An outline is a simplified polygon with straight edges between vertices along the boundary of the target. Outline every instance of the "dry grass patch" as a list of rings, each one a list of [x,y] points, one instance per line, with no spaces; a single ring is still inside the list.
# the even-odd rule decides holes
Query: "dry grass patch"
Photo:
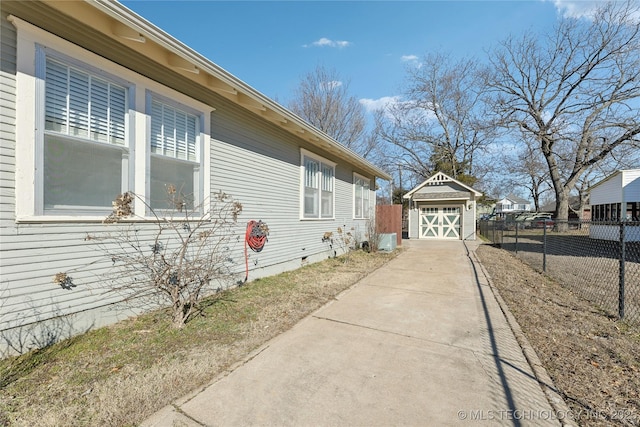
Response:
[[[23,426],[59,426],[63,425],[86,426],[118,426],[135,425],[179,397],[205,384],[271,338],[290,328],[297,322],[394,257],[396,253],[367,253],[358,251],[351,254],[348,262],[343,258],[331,259],[279,275],[261,279],[222,293],[209,300],[203,313],[181,329],[172,328],[170,317],[162,311],[140,316],[109,327],[96,330],[29,354],[0,361],[0,425]]]
[[[586,426],[608,426],[613,425],[640,426],[640,326],[614,320],[605,315],[603,310],[581,298],[552,279],[539,273],[508,252],[483,244],[476,253],[491,277],[494,285],[507,304],[579,423]]]

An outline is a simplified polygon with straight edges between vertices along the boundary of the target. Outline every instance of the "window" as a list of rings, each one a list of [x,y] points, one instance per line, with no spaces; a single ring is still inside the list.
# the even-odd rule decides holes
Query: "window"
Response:
[[[627,216],[626,214],[627,219],[631,220],[632,221],[640,221],[640,202],[628,202],[627,205]]]
[[[17,17],[12,21],[17,30],[16,90],[15,209],[17,222],[82,221],[101,221],[113,210],[112,201],[121,193],[133,190],[140,198],[134,199],[134,209],[138,217],[145,217],[145,202],[157,207],[156,200],[167,201],[167,187],[171,184],[182,207],[203,205],[203,211],[208,210],[204,192],[210,186],[210,157],[202,154],[210,152],[210,114],[212,107],[21,20]]]
[[[43,176],[42,205],[45,214],[54,214],[62,212],[85,213],[110,211],[115,197],[127,189],[128,152],[126,127],[127,103],[127,89],[110,80],[49,57],[45,57],[44,78],[45,86],[44,107]]]
[[[622,210],[621,203],[613,203],[609,204],[591,205],[592,219],[594,221],[618,221],[625,218],[622,217]],[[626,218],[630,219],[633,218],[633,213],[634,203],[627,203],[627,209]],[[636,210],[637,213],[637,207]]]
[[[154,209],[181,209],[193,210],[200,203],[198,187],[200,166],[198,159],[200,134],[199,117],[161,100],[152,97],[150,114],[151,122],[150,145],[151,156],[150,161],[150,206]]]
[[[370,212],[370,180],[354,174],[354,218],[359,219],[364,219],[369,218]]]
[[[303,177],[303,212],[302,217],[306,219],[321,218],[333,218],[334,214],[334,176],[335,164],[334,164],[305,151],[304,150],[302,155]]]

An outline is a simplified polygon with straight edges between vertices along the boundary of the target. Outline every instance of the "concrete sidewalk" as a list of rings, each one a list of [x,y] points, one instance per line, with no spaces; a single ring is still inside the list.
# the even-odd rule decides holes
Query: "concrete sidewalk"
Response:
[[[560,425],[482,272],[467,256],[467,247],[474,250],[474,242],[405,241],[406,250],[399,256],[361,281],[334,301],[303,320],[293,328],[267,343],[231,372],[217,378],[207,387],[168,406],[144,422],[142,426],[243,426],[248,425],[349,426],[538,425]]]

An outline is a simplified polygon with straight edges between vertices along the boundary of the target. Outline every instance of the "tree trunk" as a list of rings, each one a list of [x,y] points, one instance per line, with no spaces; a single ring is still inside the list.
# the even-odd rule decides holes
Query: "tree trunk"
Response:
[[[555,226],[557,231],[563,232],[568,230],[569,202],[569,190],[565,187],[561,187],[560,190],[556,189],[556,197]]]
[[[179,301],[175,301],[172,308],[173,309],[172,318],[172,327],[176,329],[182,328],[185,324],[186,320],[185,311],[185,304]]]

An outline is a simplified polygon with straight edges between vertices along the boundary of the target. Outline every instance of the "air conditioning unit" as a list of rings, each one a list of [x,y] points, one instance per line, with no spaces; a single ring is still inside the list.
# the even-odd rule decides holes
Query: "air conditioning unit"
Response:
[[[384,251],[393,251],[397,246],[397,233],[386,233],[384,234],[380,234],[379,244],[378,245],[378,249]]]

